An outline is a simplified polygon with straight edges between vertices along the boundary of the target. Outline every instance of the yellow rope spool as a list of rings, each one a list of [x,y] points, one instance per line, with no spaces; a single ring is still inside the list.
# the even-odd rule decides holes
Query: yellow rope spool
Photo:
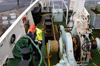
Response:
[[[50,53],[57,53],[58,51],[58,42],[55,40],[49,40],[49,41],[50,46],[49,44],[50,48],[49,46]]]

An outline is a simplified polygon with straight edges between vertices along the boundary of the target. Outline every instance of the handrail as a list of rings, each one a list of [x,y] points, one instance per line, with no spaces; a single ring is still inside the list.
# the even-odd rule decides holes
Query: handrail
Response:
[[[62,4],[63,2],[67,10],[66,11],[66,24],[67,26],[68,14],[68,8],[64,0],[62,0]],[[53,1],[57,1],[59,0],[52,0],[52,5],[53,4],[55,3]],[[63,8],[63,3],[62,6]],[[50,2],[50,0],[48,1]],[[49,3],[49,4],[50,4],[51,3]],[[54,8],[54,5],[53,6]]]
[[[35,1],[22,13],[14,22],[6,31],[0,38],[0,43],[5,39],[3,38],[7,38],[6,37],[10,32],[16,25],[19,21],[20,23],[20,21],[25,15],[28,11],[30,11],[31,8],[38,2],[40,1],[38,0]]]
[[[29,21],[30,24],[34,24],[34,19],[30,19],[32,18],[31,10],[33,10],[33,8],[37,5],[38,7],[39,1],[40,0],[36,0],[22,13],[13,23],[4,33],[0,38],[0,47],[1,45],[0,50],[0,54],[1,52],[0,57],[2,60],[0,60],[1,64],[0,62],[0,65],[3,66],[4,63],[6,62],[7,58],[14,58],[13,54],[12,53],[12,49],[13,49],[15,45],[13,44],[11,44],[11,41],[10,43],[12,35],[14,34],[16,38],[15,40],[15,44],[16,42],[21,36],[26,34],[25,30],[24,26],[25,27],[23,22],[22,21],[23,17],[27,17]],[[5,50],[5,48],[6,48],[6,49]]]
[[[67,10],[66,11],[66,24],[67,26],[68,14],[68,8],[65,2],[64,1],[64,0],[63,1],[63,2]]]
[[[86,0],[86,2],[89,1],[89,2],[94,1],[96,5],[96,2],[100,1],[98,0]]]

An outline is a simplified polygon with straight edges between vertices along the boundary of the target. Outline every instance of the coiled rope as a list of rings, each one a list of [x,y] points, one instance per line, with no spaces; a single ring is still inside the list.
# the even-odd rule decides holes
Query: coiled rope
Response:
[[[42,62],[42,54],[40,50],[30,37],[26,35],[23,35],[20,40],[19,39],[15,45],[13,52],[14,55],[18,57],[21,57],[22,56],[21,51],[22,48],[26,47],[32,50],[30,52],[34,51],[32,49],[31,43],[28,47],[28,40],[22,38],[26,37],[25,36],[29,39],[30,39],[32,43],[38,50],[40,54],[41,58],[38,66],[40,66]]]

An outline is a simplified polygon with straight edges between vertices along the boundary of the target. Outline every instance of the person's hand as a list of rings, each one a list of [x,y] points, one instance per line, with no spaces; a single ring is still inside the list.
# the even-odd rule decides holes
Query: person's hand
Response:
[[[39,48],[39,45],[36,46]]]
[[[24,36],[24,38],[27,38],[27,36]]]
[[[26,36],[23,37],[24,38],[26,39],[28,37]],[[23,38],[21,37],[19,39]]]

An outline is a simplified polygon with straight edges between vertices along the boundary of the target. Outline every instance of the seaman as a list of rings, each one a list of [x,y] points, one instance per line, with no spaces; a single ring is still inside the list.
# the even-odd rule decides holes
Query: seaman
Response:
[[[39,29],[34,26],[36,25],[30,25],[28,32],[28,34],[26,35],[30,36],[33,41],[34,41],[37,46],[38,48],[39,46],[40,51],[41,50],[42,44],[42,31]],[[35,60],[36,61],[40,60],[40,55],[37,48],[34,46],[30,40],[29,40],[28,44],[31,44],[33,49],[33,51],[34,51],[36,52],[32,55],[37,56]]]

